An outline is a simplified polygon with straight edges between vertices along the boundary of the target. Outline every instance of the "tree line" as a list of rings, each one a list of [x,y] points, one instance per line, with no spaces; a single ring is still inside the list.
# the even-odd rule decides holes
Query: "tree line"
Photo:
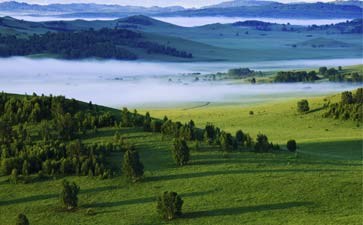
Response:
[[[320,67],[317,72],[313,70],[308,72],[306,71],[279,71],[274,78],[274,82],[288,83],[293,82],[313,82],[320,79],[325,78],[333,82],[352,82],[356,83],[359,82],[363,82],[363,75],[357,72],[344,72],[341,66],[339,66],[338,69],[334,68]]]
[[[101,58],[109,58],[135,60],[139,56],[128,47],[144,49],[149,54],[154,53],[184,58],[193,58],[192,54],[185,51],[181,51],[169,46],[162,45],[155,42],[147,41],[141,33],[125,29],[115,29],[103,28],[99,30],[92,29],[81,31],[57,32],[48,32],[44,34],[34,34],[26,38],[20,38],[14,35],[0,35],[0,56],[4,57],[15,56],[23,56],[35,54],[51,54],[58,55],[67,59],[78,59],[94,57]]]

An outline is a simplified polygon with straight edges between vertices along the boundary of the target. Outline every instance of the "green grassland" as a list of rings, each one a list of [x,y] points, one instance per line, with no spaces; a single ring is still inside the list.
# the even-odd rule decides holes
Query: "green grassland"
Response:
[[[122,128],[120,132],[127,142],[135,144],[145,168],[145,177],[142,182],[129,185],[121,175],[105,180],[86,177],[67,177],[82,187],[79,197],[79,209],[74,212],[66,212],[60,209],[58,198],[61,186],[61,178],[26,184],[9,184],[6,177],[0,177],[0,224],[14,224],[17,213],[24,212],[32,224],[44,225],[49,224],[154,224],[275,224],[361,224],[363,219],[362,212],[362,129],[352,122],[322,118],[321,106],[328,100],[334,101],[340,97],[336,95],[325,98],[319,97],[309,99],[312,111],[304,115],[297,114],[295,108],[298,99],[274,103],[246,106],[235,104],[221,106],[212,104],[201,108],[184,109],[148,109],[153,117],[161,118],[165,115],[174,120],[186,121],[193,119],[200,128],[207,122],[211,122],[225,130],[232,132],[242,129],[254,136],[260,132],[267,134],[270,141],[284,145],[288,139],[296,139],[299,146],[298,154],[282,151],[273,153],[257,154],[243,150],[225,155],[216,147],[212,147],[202,143],[198,151],[192,148],[190,165],[176,168],[171,156],[172,140],[161,141],[161,134],[146,133],[137,128]],[[184,198],[183,217],[170,222],[162,221],[156,213],[156,196],[165,190],[177,191]],[[85,143],[93,143],[111,140],[118,128],[103,128],[96,134],[84,136]],[[121,168],[122,153],[114,153],[109,159],[115,167]],[[94,211],[94,216],[87,213],[89,207]],[[249,115],[250,110],[254,111],[254,116]]]

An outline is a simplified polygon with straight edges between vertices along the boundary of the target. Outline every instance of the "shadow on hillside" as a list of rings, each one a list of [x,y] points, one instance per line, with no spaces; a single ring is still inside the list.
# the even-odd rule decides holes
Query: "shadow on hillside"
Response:
[[[284,169],[270,170],[266,170],[260,169],[262,170],[236,170],[214,171],[210,171],[193,173],[177,174],[158,176],[150,177],[146,177],[144,181],[147,182],[163,181],[167,180],[184,179],[196,178],[212,176],[225,175],[245,174],[252,173],[267,173],[271,174],[276,173],[307,173],[305,172],[311,173],[338,172],[346,172],[350,170],[344,170],[322,169]]]
[[[88,133],[82,137],[86,139],[92,138],[96,138],[113,137],[117,131],[118,132],[119,132],[122,137],[123,134],[125,138],[129,138],[129,136],[133,138],[135,137],[134,134],[137,134],[141,137],[147,136],[147,134],[143,135],[143,136],[139,135],[142,131],[142,129],[140,128],[127,128],[119,129],[114,128],[110,129],[100,129],[96,132],[98,133]],[[125,136],[126,135],[128,136]]]
[[[201,211],[191,212],[187,213],[182,216],[185,218],[196,218],[203,217],[220,216],[224,216],[237,215],[246,213],[255,212],[274,210],[281,210],[295,207],[299,207],[311,205],[314,203],[310,202],[288,202],[286,203],[279,203],[275,204],[251,206],[227,208],[218,209]]]
[[[156,201],[157,197],[155,196],[156,197],[151,197],[134,199],[130,199],[121,201],[109,202],[102,202],[87,204],[82,205],[82,207],[90,208],[94,208],[113,207],[122,206],[126,205],[139,204],[154,202]],[[214,191],[206,191],[204,192],[196,192],[187,193],[185,194],[181,193],[179,194],[183,197],[191,197],[203,195],[210,193]]]
[[[311,110],[310,110],[304,114],[308,114],[320,111],[328,107],[322,106]]]
[[[5,206],[15,204],[25,203],[29,202],[45,200],[59,197],[59,194],[46,194],[42,195],[37,195],[26,197],[15,199],[3,201],[0,201],[0,206]],[[111,190],[117,188],[117,186],[108,186],[104,187],[100,187],[82,190],[81,188],[80,194],[94,193],[99,192]]]

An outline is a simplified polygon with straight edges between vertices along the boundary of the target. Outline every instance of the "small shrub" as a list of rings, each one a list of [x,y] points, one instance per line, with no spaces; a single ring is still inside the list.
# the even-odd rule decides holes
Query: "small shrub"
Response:
[[[11,174],[9,178],[10,183],[16,184],[17,182],[18,184],[18,173],[17,169],[13,168],[15,169],[12,169]]]
[[[182,214],[182,209],[183,201],[179,195],[175,192],[165,192],[157,198],[157,210],[159,215],[163,218],[169,220],[171,220],[181,216]]]
[[[297,148],[297,145],[295,140],[289,140],[287,143],[287,149],[292,152],[295,152]]]
[[[29,221],[25,215],[21,213],[17,216],[16,225],[29,225]]]
[[[309,111],[310,110],[308,101],[304,99],[300,101],[297,104],[297,111],[300,113],[304,113]]]

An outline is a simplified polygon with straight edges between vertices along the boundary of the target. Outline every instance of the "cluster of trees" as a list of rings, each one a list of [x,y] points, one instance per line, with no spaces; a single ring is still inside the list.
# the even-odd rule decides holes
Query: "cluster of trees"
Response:
[[[363,20],[361,19],[356,19],[352,20],[348,20],[344,22],[334,24],[320,25],[321,26],[316,25],[312,25],[307,27],[308,32],[309,31],[314,30],[332,30],[332,31],[336,30],[341,33],[343,34],[352,33],[359,34],[363,33]]]
[[[4,57],[13,56],[21,56],[35,54],[52,54],[59,55],[68,59],[76,59],[93,57],[123,59],[133,60],[138,58],[137,54],[123,47],[127,47],[140,48],[149,53],[156,53],[185,58],[192,58],[192,54],[153,42],[145,41],[141,33],[125,29],[114,29],[104,28],[99,30],[93,30],[93,29],[81,31],[57,32],[48,32],[44,34],[34,34],[26,38],[20,38],[14,35],[0,35],[0,56]]]
[[[342,69],[343,68],[339,66],[338,69],[333,68],[321,67],[319,69],[319,74],[320,74],[331,81],[338,82],[353,82],[355,83],[359,82],[363,82],[363,75],[357,72],[350,72],[344,73]]]
[[[363,75],[358,73],[359,72],[352,72],[344,73],[342,69],[339,65],[338,69],[333,68],[321,67],[319,68],[318,72],[314,71],[308,71],[310,72],[302,71],[282,71],[278,72],[274,79],[275,82],[312,82],[320,79],[320,77],[326,78],[330,81],[339,82],[363,82]]]
[[[348,91],[341,93],[341,98],[340,102],[329,104],[328,107],[327,111],[325,112],[323,116],[326,117],[332,117],[336,119],[351,120],[359,122],[363,122],[363,88],[358,88],[355,93]]]
[[[105,158],[111,151],[120,151],[123,147],[113,143],[109,143],[86,145],[76,139],[88,131],[103,127],[113,126],[118,121],[115,116],[107,112],[99,110],[98,107],[92,104],[81,103],[73,99],[67,99],[62,96],[53,97],[39,96],[34,94],[31,96],[10,96],[5,93],[0,93],[0,173],[6,175],[12,174],[13,180],[15,183],[19,175],[27,176],[31,174],[48,175],[68,175],[75,174],[79,175],[100,176],[106,178],[111,176],[111,170],[106,167]]]
[[[12,181],[16,183],[20,175],[27,176],[33,174],[38,174],[42,176],[67,175],[92,176],[97,176],[103,178],[108,178],[112,176],[112,171],[108,166],[105,157],[109,155],[112,151],[120,151],[119,146],[110,143],[106,144],[100,144],[86,145],[77,139],[66,144],[59,141],[43,142],[34,143],[33,145],[25,145],[23,149],[3,148],[1,150],[1,157],[0,170],[3,175],[12,175]]]
[[[254,75],[255,75],[255,71],[251,70],[248,68],[236,68],[228,70],[227,75],[232,78],[236,79],[240,79]]]
[[[310,72],[302,71],[282,71],[278,72],[274,79],[275,82],[311,82],[315,81],[319,79],[316,72],[314,71],[308,71]]]

